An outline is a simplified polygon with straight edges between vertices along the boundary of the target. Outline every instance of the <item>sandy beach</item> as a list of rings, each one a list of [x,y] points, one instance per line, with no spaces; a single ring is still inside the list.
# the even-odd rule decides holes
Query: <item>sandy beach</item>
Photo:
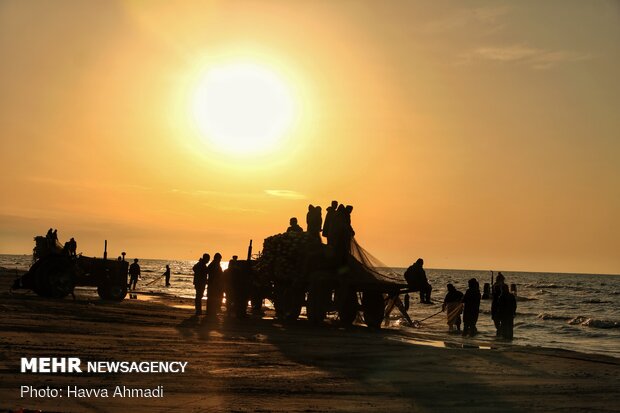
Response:
[[[214,320],[194,317],[190,301],[163,295],[138,294],[138,298],[116,303],[101,302],[92,289],[76,289],[76,299],[50,300],[25,292],[8,292],[16,271],[1,270],[0,337],[0,410],[37,409],[47,412],[87,412],[130,411],[169,412],[228,411],[254,412],[259,411],[330,411],[485,412],[560,411],[607,412],[618,411],[617,400],[620,395],[619,359],[559,350],[522,347],[501,344],[493,348],[449,348],[453,343],[444,343],[444,348],[415,344],[428,338],[416,337],[415,331],[370,330],[362,326],[342,329],[330,324],[314,328],[303,320],[287,325],[270,318],[237,320],[220,317]],[[188,361],[186,373],[50,374],[19,373],[21,357],[78,357],[84,361]],[[114,388],[119,385],[134,388],[156,388],[163,385],[164,396],[155,398],[92,397],[20,398],[20,387],[24,385],[40,388]]]

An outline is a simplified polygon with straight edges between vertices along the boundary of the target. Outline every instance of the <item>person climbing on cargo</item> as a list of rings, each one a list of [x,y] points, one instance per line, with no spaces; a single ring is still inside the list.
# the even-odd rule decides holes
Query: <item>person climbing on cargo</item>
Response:
[[[326,213],[325,218],[323,224],[322,235],[327,239],[327,243],[330,244],[329,238],[330,230],[336,211],[338,207],[338,202],[335,200],[333,200],[330,206],[326,208]]]
[[[515,296],[509,291],[508,285],[504,283],[501,287],[501,293],[498,299],[496,310],[496,316],[500,321],[500,334],[502,338],[509,340],[513,340],[513,334],[514,318],[516,315],[516,311],[517,305]]]
[[[138,263],[139,259],[135,258],[133,263],[129,266],[129,271],[130,279],[129,288],[130,290],[134,290],[136,289],[136,285],[140,276],[141,272],[141,271],[140,267]]]
[[[322,218],[322,210],[320,206],[313,207],[313,205],[309,205],[306,219],[307,223],[307,232],[311,235],[312,239],[316,240],[321,241],[321,228],[323,219]]]
[[[446,311],[447,323],[449,327],[449,331],[452,332],[455,326],[457,332],[461,332],[461,318],[463,293],[458,290],[450,283],[446,285],[448,291],[444,299],[442,307],[442,311]]]
[[[501,323],[501,319],[498,315],[497,307],[499,298],[501,296],[503,288],[505,284],[505,279],[504,275],[499,271],[495,281],[492,287],[492,295],[491,314],[496,330],[496,337],[500,337],[502,333]]]
[[[198,261],[192,268],[194,273],[193,284],[196,292],[195,299],[195,315],[202,315],[202,299],[204,295],[205,288],[207,284],[207,276],[208,272],[207,265],[210,260],[210,256],[208,253],[204,253],[202,257]]]
[[[69,255],[72,257],[76,257],[77,255],[77,243],[73,237],[72,237],[69,242]]]
[[[335,256],[341,265],[345,265],[351,248],[351,240],[353,236],[353,230],[350,224],[350,216],[344,205],[340,204],[337,209],[332,221],[331,227],[329,231],[330,235],[329,241],[333,249]]]
[[[298,221],[296,217],[292,217],[289,221],[290,225],[287,230],[286,232],[303,232],[303,229],[298,225]]]
[[[206,315],[209,317],[215,317],[221,308],[223,297],[223,271],[221,267],[221,259],[222,257],[220,253],[216,253],[213,258],[213,260],[207,267],[208,276],[207,285],[207,311]]]
[[[408,268],[404,274],[404,277],[408,284],[410,291],[414,292],[419,291],[420,295],[420,302],[424,304],[432,304],[431,299],[432,286],[428,281],[425,271],[423,267],[424,262],[422,258],[418,258],[415,263]]]
[[[462,300],[463,304],[463,321],[464,325],[462,335],[464,336],[468,335],[473,337],[477,332],[476,324],[478,319],[481,296],[479,285],[478,281],[474,277],[468,281],[468,288]]]

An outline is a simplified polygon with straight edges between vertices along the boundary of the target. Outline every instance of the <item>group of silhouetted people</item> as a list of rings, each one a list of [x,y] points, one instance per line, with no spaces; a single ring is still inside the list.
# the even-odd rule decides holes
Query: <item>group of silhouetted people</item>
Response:
[[[59,242],[57,229],[50,228],[47,232],[45,237],[47,241],[48,248],[53,249],[57,249],[62,245],[62,252],[72,257],[77,257],[77,244],[76,240],[72,237],[69,241],[65,242],[64,245],[60,244]]]
[[[346,262],[347,256],[350,252],[350,245],[355,232],[352,227],[351,222],[351,214],[354,206],[341,204],[334,200],[326,210],[325,220],[323,220],[321,207],[310,204],[308,210],[306,217],[307,231],[315,240],[321,242],[321,235],[326,238],[328,246],[331,246],[335,254],[342,262]],[[304,232],[303,228],[299,224],[297,217],[292,217],[289,221],[289,226],[286,232]]]
[[[447,293],[444,299],[442,310],[446,312],[449,331],[454,331],[461,332],[461,312],[463,316],[463,325],[462,336],[473,336],[477,334],[477,330],[476,325],[478,320],[479,314],[481,296],[479,283],[475,278],[471,278],[468,282],[468,288],[464,294],[456,289],[453,284],[447,284]],[[514,318],[516,314],[516,297],[510,292],[507,284],[505,284],[503,275],[500,272],[493,287],[493,299],[491,307],[491,315],[497,330],[496,336],[509,340],[513,338],[513,332]]]
[[[210,262],[211,256],[206,252],[193,267],[194,276],[193,281],[196,293],[195,302],[195,315],[202,315],[202,300],[205,290],[208,285],[206,309],[206,314],[212,316],[218,313],[221,306],[224,292],[223,279],[223,271],[221,265],[221,261],[222,257],[220,253],[215,254],[212,261]]]
[[[505,282],[505,278],[501,272],[499,272],[492,290],[492,296],[491,313],[496,329],[496,337],[502,337],[509,340],[513,338],[514,316],[515,318],[517,305],[515,295],[510,292],[508,286]]]

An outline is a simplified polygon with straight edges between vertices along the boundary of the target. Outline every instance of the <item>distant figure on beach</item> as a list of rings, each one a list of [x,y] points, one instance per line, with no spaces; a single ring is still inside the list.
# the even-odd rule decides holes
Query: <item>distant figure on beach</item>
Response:
[[[496,335],[497,337],[501,336],[501,320],[497,313],[498,313],[497,307],[498,305],[498,301],[503,289],[503,286],[508,284],[505,284],[505,279],[504,275],[499,271],[494,284],[492,287],[492,295],[491,314],[496,330]]]
[[[322,210],[320,206],[313,207],[313,205],[309,205],[306,219],[307,223],[307,231],[312,237],[312,238],[320,241],[321,239],[322,214]]]
[[[448,291],[444,299],[442,307],[442,311],[446,311],[447,323],[449,327],[449,331],[453,331],[455,326],[457,332],[461,332],[461,318],[463,293],[459,291],[451,284],[447,284],[447,289]]]
[[[221,267],[221,259],[222,257],[220,253],[216,253],[213,258],[213,260],[209,265],[207,269],[208,273],[207,302],[207,316],[212,317],[216,316],[221,308],[223,297],[223,271]]]
[[[207,278],[208,272],[207,265],[210,260],[210,256],[208,253],[204,253],[202,257],[198,261],[192,268],[194,273],[193,284],[196,292],[195,301],[195,315],[202,315],[202,299],[204,295],[205,288],[207,284]]]
[[[302,227],[298,225],[298,221],[296,217],[292,217],[289,221],[290,226],[288,227],[287,232],[303,232],[303,228]]]
[[[404,274],[404,276],[408,284],[411,291],[419,291],[420,295],[420,302],[426,304],[432,304],[431,297],[432,287],[428,281],[426,275],[423,265],[424,262],[422,258],[418,258],[416,262],[408,268]]]
[[[170,277],[171,273],[169,265],[167,263],[165,272],[163,274],[165,277],[165,285],[166,287],[170,287]]]
[[[129,284],[130,290],[134,290],[136,289],[136,285],[140,276],[141,272],[140,265],[139,267],[138,261],[140,261],[136,258],[135,257],[134,261],[129,267],[130,282]]]
[[[481,296],[479,285],[478,281],[474,277],[468,281],[468,288],[462,300],[463,304],[463,322],[464,326],[462,335],[464,336],[468,335],[473,337],[477,332],[476,324],[478,319]]]
[[[503,284],[500,296],[499,295],[497,306],[497,316],[500,321],[500,334],[504,339],[511,340],[513,339],[513,334],[514,318],[516,315],[516,307],[517,309],[516,297],[510,292],[507,284]]]
[[[326,208],[326,213],[325,218],[323,224],[322,234],[327,240],[328,245],[329,243],[329,234],[330,230],[336,211],[338,207],[338,202],[334,200],[331,202],[331,206]]]

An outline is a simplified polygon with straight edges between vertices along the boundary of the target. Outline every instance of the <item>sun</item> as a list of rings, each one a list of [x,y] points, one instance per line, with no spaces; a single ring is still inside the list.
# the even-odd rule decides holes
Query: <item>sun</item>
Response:
[[[253,63],[230,63],[219,65],[208,70],[198,83],[193,96],[191,107],[193,118],[200,133],[217,150],[228,154],[247,155],[257,155],[276,150],[283,138],[293,125],[296,114],[296,106],[291,89],[280,75],[267,67]]]

